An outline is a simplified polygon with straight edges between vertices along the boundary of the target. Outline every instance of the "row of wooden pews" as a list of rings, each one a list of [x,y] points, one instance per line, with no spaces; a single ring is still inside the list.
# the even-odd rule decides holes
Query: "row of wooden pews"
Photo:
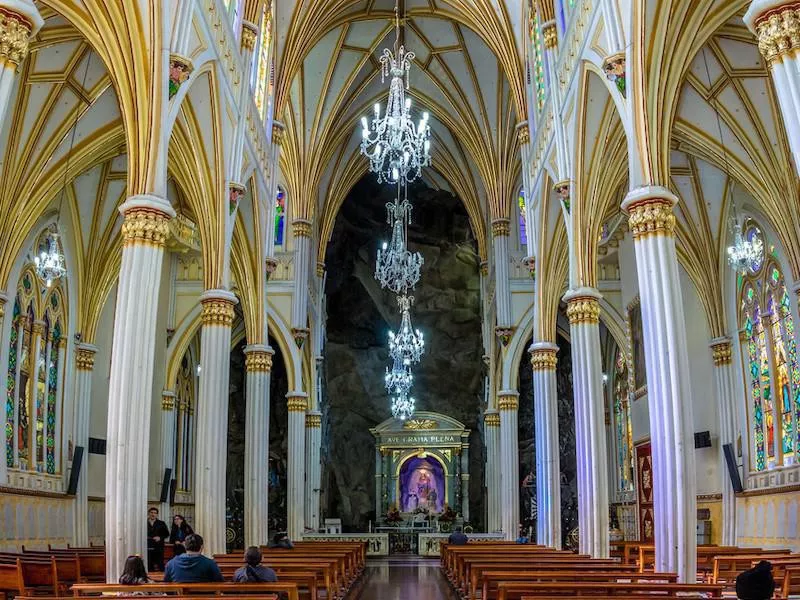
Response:
[[[47,550],[28,550],[23,546],[21,553],[0,553],[0,590],[6,599],[10,596],[26,596],[34,594],[45,594],[53,596],[64,596],[71,585],[82,582],[103,581],[105,577],[105,557],[103,548],[91,547],[81,548],[69,547],[61,549],[51,547]]]
[[[442,545],[441,566],[451,584],[461,596],[470,600],[521,600],[525,598],[543,599],[570,596],[591,596],[593,600],[603,597],[616,597],[622,595],[635,600],[637,596],[651,597],[655,594],[665,597],[710,598],[722,598],[723,586],[715,583],[679,584],[675,574],[640,573],[637,564],[624,564],[617,559],[593,559],[587,556],[531,545],[521,545],[510,542],[478,542],[460,546]]]

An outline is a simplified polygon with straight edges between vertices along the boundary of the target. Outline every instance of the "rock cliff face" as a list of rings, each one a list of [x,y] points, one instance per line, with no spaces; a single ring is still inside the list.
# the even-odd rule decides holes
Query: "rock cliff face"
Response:
[[[391,187],[375,185],[373,175],[368,175],[352,190],[339,213],[326,257],[327,335],[325,370],[326,389],[325,424],[327,430],[323,442],[323,515],[341,518],[347,531],[366,530],[369,520],[375,521],[375,442],[369,430],[390,416],[389,401],[382,381],[388,361],[387,332],[400,324],[394,293],[383,291],[373,277],[377,248],[391,236],[384,205],[393,199]],[[414,208],[409,234],[409,249],[421,252],[425,260],[421,280],[414,293],[413,324],[425,335],[426,353],[415,370],[414,394],[418,409],[435,411],[454,417],[470,428],[471,521],[480,526],[483,519],[483,443],[478,428],[483,398],[479,261],[467,214],[459,200],[450,194],[415,184],[408,192]]]

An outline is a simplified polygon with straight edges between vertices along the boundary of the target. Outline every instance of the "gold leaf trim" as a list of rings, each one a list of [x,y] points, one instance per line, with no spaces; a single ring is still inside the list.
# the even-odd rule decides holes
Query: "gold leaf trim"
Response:
[[[235,313],[234,308],[234,303],[230,300],[219,298],[210,298],[201,300],[202,308],[202,322],[204,326],[218,326],[231,327],[233,322]]]
[[[542,349],[538,349],[531,352],[531,364],[534,371],[540,371],[555,370],[557,365],[557,350],[553,349],[546,348]]]
[[[261,350],[255,350],[246,353],[245,360],[245,367],[247,372],[270,372],[272,367],[272,353]]]
[[[0,58],[12,63],[16,66],[23,62],[28,52],[30,36],[32,27],[27,19],[15,12],[5,9],[0,9]]]
[[[627,207],[629,215],[629,226],[635,240],[653,235],[659,235],[674,236],[676,219],[672,208],[673,202],[667,199],[655,198],[650,198],[641,202],[634,203]]]
[[[595,324],[599,323],[600,311],[600,305],[598,299],[590,296],[580,296],[568,299],[566,314],[571,325],[584,324]]]
[[[76,369],[84,371],[93,371],[95,360],[95,351],[85,348],[77,348],[75,355]]]
[[[732,363],[732,344],[728,339],[711,345],[713,362],[715,366],[728,365]]]
[[[163,248],[169,235],[169,223],[170,217],[165,213],[151,208],[134,208],[125,213],[121,231],[124,245],[145,245]]]

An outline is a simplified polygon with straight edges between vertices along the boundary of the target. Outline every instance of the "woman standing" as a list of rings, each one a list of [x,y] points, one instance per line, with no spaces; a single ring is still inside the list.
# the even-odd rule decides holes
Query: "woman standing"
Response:
[[[173,518],[169,540],[174,546],[174,555],[182,554],[185,552],[184,541],[190,535],[194,533],[191,527],[182,515],[176,514]]]

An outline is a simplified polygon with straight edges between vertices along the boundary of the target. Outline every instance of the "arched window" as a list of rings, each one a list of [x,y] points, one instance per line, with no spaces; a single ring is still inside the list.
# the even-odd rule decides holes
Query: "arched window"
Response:
[[[520,245],[523,250],[527,250],[527,234],[526,211],[525,189],[521,188],[518,195],[518,214],[519,236]]]
[[[43,285],[32,268],[26,268],[20,277],[12,310],[9,342],[9,357],[7,370],[5,435],[6,441],[6,463],[8,467],[56,475],[60,471],[60,445],[61,435],[60,410],[62,401],[64,353],[66,348],[64,298],[60,280],[48,287]]]
[[[271,94],[273,82],[271,50],[272,46],[272,9],[271,2],[267,1],[263,9],[260,26],[254,87],[254,94],[256,105],[262,118],[266,118],[268,101]]]
[[[286,195],[283,189],[278,187],[275,203],[274,230],[274,247],[282,247],[285,242],[286,216]]]
[[[538,113],[544,106],[546,89],[545,88],[543,38],[538,11],[535,6],[531,6],[529,13],[529,33],[531,45],[531,62],[530,67],[535,93],[535,99]]]
[[[774,248],[764,240],[761,228],[752,220],[745,222],[745,235],[748,239],[761,238],[769,252],[755,263],[746,275],[739,277],[740,334],[746,377],[749,389],[749,407],[752,456],[752,468],[757,471],[795,463],[798,446],[797,424],[800,420],[800,369],[798,365],[794,326],[791,310],[791,299]]]
[[[185,354],[182,360],[176,383],[176,399],[177,415],[176,454],[176,488],[183,492],[190,492],[192,488],[192,477],[194,465],[194,409],[196,401],[198,371],[197,366],[192,359],[192,347]]]
[[[613,391],[613,403],[614,425],[618,471],[618,483],[620,491],[632,491],[634,486],[633,439],[629,400],[628,373],[627,364],[624,353],[618,350],[614,368]]]

